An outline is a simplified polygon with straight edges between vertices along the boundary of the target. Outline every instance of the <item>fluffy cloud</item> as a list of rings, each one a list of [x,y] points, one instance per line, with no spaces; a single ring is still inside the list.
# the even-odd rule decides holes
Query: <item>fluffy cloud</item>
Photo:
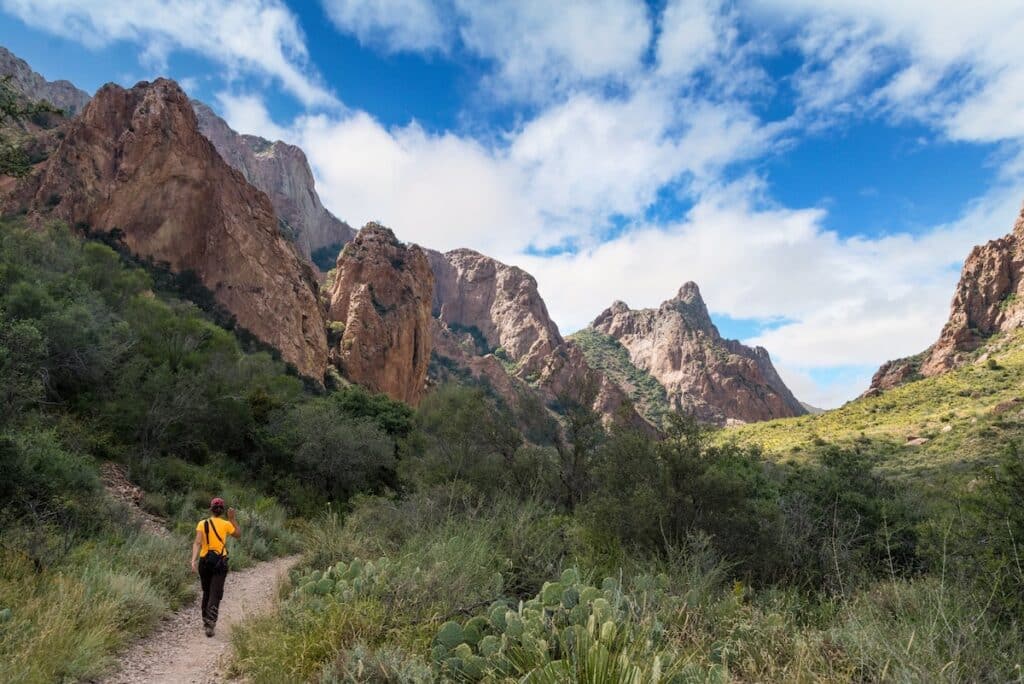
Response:
[[[164,63],[170,51],[181,49],[195,52],[222,64],[231,71],[261,74],[277,79],[283,87],[306,105],[337,105],[336,99],[320,82],[308,63],[308,55],[303,36],[294,15],[279,0],[234,0],[230,2],[215,0],[135,0],[129,3],[107,3],[88,0],[0,0],[0,7],[32,26],[96,47],[123,40],[144,46],[143,58],[158,64]]]
[[[362,42],[376,46],[387,52],[412,51],[447,50],[452,33],[442,16],[442,8],[431,0],[323,0],[324,7],[331,21],[340,30],[354,35]]]
[[[951,139],[985,142],[1024,138],[1024,42],[1019,38],[1024,30],[1024,11],[1019,0],[993,0],[982,3],[936,3],[929,0],[835,0],[826,4],[810,0],[750,0],[750,6],[766,14],[776,24],[797,29],[797,44],[808,59],[798,83],[808,105],[819,108],[850,101],[851,95],[899,115],[916,117],[943,126]]]
[[[645,4],[629,0],[570,0],[554,3],[543,0],[500,0],[482,3],[471,0],[456,0],[462,41],[468,49],[481,56],[495,61],[498,66],[495,92],[508,96],[523,96],[535,99],[546,99],[552,91],[559,91],[582,82],[610,79],[621,81],[639,71],[651,37],[651,24]]]

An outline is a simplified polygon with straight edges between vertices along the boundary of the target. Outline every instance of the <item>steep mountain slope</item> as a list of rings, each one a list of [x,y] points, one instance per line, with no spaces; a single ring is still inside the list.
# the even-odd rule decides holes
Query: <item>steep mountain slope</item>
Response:
[[[32,101],[46,101],[70,115],[78,114],[89,101],[90,96],[66,80],[49,81],[31,69],[28,64],[0,45],[0,76],[10,76],[13,87]]]
[[[258,136],[239,134],[232,129],[204,103],[194,100],[192,104],[198,118],[200,130],[211,142],[227,163],[242,173],[248,182],[267,194],[278,216],[285,224],[284,231],[292,236],[301,254],[311,261],[319,249],[329,253],[327,261],[320,260],[323,265],[332,265],[343,245],[353,239],[356,231],[324,208],[316,191],[312,172],[305,154],[299,147],[279,141],[272,142]]]
[[[433,314],[445,325],[454,330],[471,330],[479,335],[481,344],[487,352],[494,351],[516,364],[518,372],[524,376],[537,373],[543,359],[564,342],[556,326],[549,316],[545,304],[538,291],[536,280],[520,268],[507,265],[471,250],[460,249],[443,254],[433,251],[427,252],[436,282],[433,303]]]
[[[651,427],[634,410],[628,397],[616,383],[599,370],[592,367],[576,343],[564,340],[549,315],[534,278],[524,271],[468,249],[457,249],[444,254],[430,250],[426,251],[436,280],[432,309],[436,322],[433,331],[434,353],[441,361],[486,382],[508,405],[516,407],[529,395],[549,406],[556,406],[574,394],[585,390],[594,392],[593,407],[608,423],[615,419],[623,420],[647,430]]]
[[[621,302],[616,302],[598,316],[590,326],[593,331],[615,338],[628,352],[630,359],[637,368],[648,373],[665,387],[670,407],[693,415],[701,421],[723,424],[736,421],[749,422],[804,414],[806,410],[795,398],[775,371],[767,351],[760,347],[751,349],[734,340],[723,339],[712,322],[696,283],[688,282],[682,286],[675,297],[662,303],[658,309],[633,310]]]
[[[346,378],[390,397],[414,404],[422,397],[431,353],[431,303],[433,295],[434,278],[425,255],[419,246],[401,244],[389,229],[375,223],[366,225],[339,255],[334,282],[328,291],[329,305],[327,318],[332,332],[331,359]]]
[[[950,480],[969,480],[1003,452],[1003,445],[1024,439],[1024,404],[1020,390],[1024,380],[1024,331],[1018,330],[995,334],[978,349],[974,359],[944,373],[910,382],[871,396],[862,397],[823,414],[744,425],[722,432],[719,439],[760,446],[768,456],[781,459],[812,460],[819,451],[834,445],[876,457],[885,468],[902,475],[926,478],[931,486],[940,487]]]
[[[186,96],[175,82],[160,78],[152,83],[143,82],[128,90],[112,84],[103,87],[79,115],[64,125],[62,138],[48,159],[5,201],[6,209],[27,210],[36,224],[59,218],[71,225],[103,233],[115,232],[134,255],[166,265],[175,272],[192,272],[245,329],[276,349],[303,374],[320,381],[327,365],[327,350],[324,323],[313,273],[278,231],[277,219],[266,195],[248,184],[240,174],[225,163],[209,141],[199,132],[196,117]]]
[[[932,377],[962,365],[969,360],[971,352],[977,350],[990,337],[1001,332],[1009,332],[1024,325],[1024,209],[1022,209],[1011,232],[1005,236],[974,248],[966,259],[951,305],[950,315],[936,342],[924,352],[915,356],[886,362],[873,377],[868,394],[874,394],[919,377]]]

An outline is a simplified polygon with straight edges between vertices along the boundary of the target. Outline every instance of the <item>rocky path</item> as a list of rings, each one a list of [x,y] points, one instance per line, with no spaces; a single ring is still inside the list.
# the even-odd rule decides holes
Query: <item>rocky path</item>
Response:
[[[230,631],[232,626],[250,617],[270,610],[273,606],[280,582],[300,557],[292,556],[261,563],[246,570],[230,572],[227,579],[216,635],[212,638],[205,637],[199,615],[199,597],[169,618],[151,634],[137,642],[118,658],[121,670],[102,680],[102,684],[139,684],[143,683],[190,684],[207,684],[224,681],[224,670],[230,650]]]

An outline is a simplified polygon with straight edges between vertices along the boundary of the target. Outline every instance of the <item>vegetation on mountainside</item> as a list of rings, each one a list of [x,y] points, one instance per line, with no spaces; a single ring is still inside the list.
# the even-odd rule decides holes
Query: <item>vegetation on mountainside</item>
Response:
[[[222,495],[238,507],[246,533],[231,555],[234,568],[296,550],[295,537],[285,529],[289,513],[308,514],[358,491],[380,491],[393,484],[398,441],[412,428],[410,408],[355,388],[317,397],[267,353],[244,354],[236,337],[210,322],[197,307],[156,286],[150,274],[127,263],[106,245],[81,240],[60,227],[38,232],[0,222],[0,465],[0,664],[0,681],[44,681],[90,678],[109,664],[111,651],[154,624],[161,614],[178,605],[193,589],[186,562],[189,540],[212,495]],[[105,495],[98,476],[101,461],[118,461],[146,492],[142,506],[166,519],[173,536],[162,539],[143,532],[130,514]]]
[[[997,458],[1002,450],[995,445],[1018,442],[1024,435],[1024,330],[995,337],[975,353],[975,362],[935,377],[910,382],[872,397],[862,398],[825,413],[744,425],[720,432],[719,440],[760,447],[773,459],[805,461],[834,444],[881,459],[883,467],[898,474],[930,480],[960,475],[973,477]]]
[[[667,417],[672,412],[665,388],[648,373],[633,364],[626,349],[614,338],[592,329],[583,329],[569,336],[582,350],[590,366],[602,372],[624,390],[642,415],[655,425],[661,427],[665,426]]]

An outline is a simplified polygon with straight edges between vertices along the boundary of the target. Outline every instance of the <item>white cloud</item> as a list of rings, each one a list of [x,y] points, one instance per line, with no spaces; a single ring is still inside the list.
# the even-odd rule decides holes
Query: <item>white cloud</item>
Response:
[[[257,74],[277,79],[285,89],[306,105],[337,105],[337,100],[322,84],[308,63],[308,55],[303,36],[295,16],[279,0],[233,0],[227,3],[216,0],[134,0],[128,3],[110,3],[87,0],[0,0],[0,7],[30,25],[94,47],[102,47],[118,41],[130,41],[143,47],[142,59],[163,67],[170,53],[179,49],[198,53],[225,66],[231,72]]]
[[[749,6],[768,15],[772,21],[798,31],[797,43],[808,59],[798,82],[808,106],[821,108],[869,101],[898,115],[912,116],[941,125],[952,139],[985,142],[1024,137],[1024,40],[1024,5],[1018,0],[990,0],[979,3],[920,0],[834,0],[825,4],[812,0],[749,0]]]
[[[670,0],[660,19],[660,35],[657,46],[658,73],[672,77],[686,77],[706,65],[708,61],[729,49],[735,40],[735,29],[723,14],[720,0]]]
[[[432,0],[323,0],[325,9],[333,24],[342,31],[353,34],[363,43],[374,45],[386,52],[447,50],[452,35],[442,16],[442,8]]]
[[[604,79],[621,80],[638,72],[651,36],[651,25],[645,4],[631,0],[570,0],[554,3],[543,0],[499,0],[483,3],[467,0],[455,0],[461,19],[461,36],[466,47],[479,55],[496,61],[499,67],[497,94],[530,96],[536,99],[546,99],[552,90],[557,91],[576,83]]]

